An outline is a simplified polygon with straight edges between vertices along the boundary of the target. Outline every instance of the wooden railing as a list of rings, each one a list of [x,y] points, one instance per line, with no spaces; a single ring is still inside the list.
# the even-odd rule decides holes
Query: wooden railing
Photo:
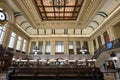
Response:
[[[100,56],[99,55],[103,54],[101,53],[108,50],[116,49],[114,48],[120,48],[120,38],[117,39],[110,42],[112,42],[112,48],[108,49],[106,48],[106,44],[102,45],[95,51],[94,52],[94,57],[93,55],[92,59],[96,59]]]
[[[13,53],[10,51],[5,49],[5,47],[4,49],[2,45],[0,45],[0,71],[5,70],[9,67],[11,66],[12,56],[13,58]]]
[[[32,67],[10,67],[8,71],[8,80],[17,80],[15,79],[24,80],[29,79],[29,80],[33,79],[31,80],[47,79],[51,80],[55,79],[53,80],[62,79],[71,79],[84,80],[82,79],[86,80],[88,79],[91,80],[104,80],[104,78],[103,74],[98,67],[82,67],[74,65],[75,66],[71,65],[73,66],[68,65],[66,66],[67,65],[61,66],[57,66],[53,65],[55,66],[48,66]]]

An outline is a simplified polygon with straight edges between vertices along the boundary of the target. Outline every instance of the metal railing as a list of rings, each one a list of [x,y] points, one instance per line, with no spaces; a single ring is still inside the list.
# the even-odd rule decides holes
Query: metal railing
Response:
[[[120,48],[120,38],[114,40],[110,42],[112,42],[112,48],[108,49],[106,48],[106,44],[101,45],[95,52],[94,50],[94,54],[92,58],[93,59],[97,59],[102,53],[102,52],[110,50],[117,48]]]

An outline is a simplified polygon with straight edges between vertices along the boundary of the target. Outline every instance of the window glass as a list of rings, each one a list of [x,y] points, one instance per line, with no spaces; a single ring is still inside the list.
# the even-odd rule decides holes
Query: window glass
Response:
[[[73,41],[69,41],[69,49],[73,49]]]
[[[25,39],[23,42],[22,52],[23,50],[25,52],[26,51],[26,47],[27,41]]]
[[[37,54],[42,54],[43,52],[43,41],[40,41],[38,46],[39,50],[39,53]]]
[[[34,51],[33,51],[36,47],[36,42],[31,42],[30,54],[34,54]]]
[[[64,42],[62,41],[56,41],[55,45],[56,51],[57,52],[64,52]]]
[[[14,48],[14,44],[16,36],[17,35],[13,32],[12,31],[11,36],[9,42],[9,43],[8,47],[13,48]]]
[[[22,37],[19,36],[17,41],[16,50],[20,50],[22,41]]]
[[[46,53],[50,53],[51,52],[50,41],[47,41],[46,44]]]
[[[80,45],[80,41],[76,41],[76,48],[81,48]]]

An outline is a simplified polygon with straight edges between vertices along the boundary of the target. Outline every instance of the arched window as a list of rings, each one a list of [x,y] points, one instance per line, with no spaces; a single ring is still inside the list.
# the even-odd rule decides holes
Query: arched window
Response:
[[[23,37],[19,36],[17,41],[16,50],[20,50],[21,48],[22,38]]]
[[[22,51],[25,52],[26,50],[27,41],[25,40],[24,39],[23,44]]]
[[[56,47],[55,52],[56,53],[64,53],[64,42],[62,41],[56,41],[55,44],[55,49]]]
[[[8,48],[9,47],[10,48],[14,48],[15,39],[16,37],[16,33],[12,32],[11,35],[9,42]]]
[[[50,41],[47,41],[46,44],[46,54],[50,54],[51,50]]]
[[[7,23],[6,25],[0,25],[0,44],[2,44],[4,36],[6,29],[6,27]]]

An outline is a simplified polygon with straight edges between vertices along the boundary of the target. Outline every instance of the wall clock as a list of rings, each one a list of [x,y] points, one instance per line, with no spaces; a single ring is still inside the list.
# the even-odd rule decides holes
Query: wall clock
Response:
[[[1,23],[2,21],[6,21],[6,14],[2,11],[0,9],[0,19]]]

